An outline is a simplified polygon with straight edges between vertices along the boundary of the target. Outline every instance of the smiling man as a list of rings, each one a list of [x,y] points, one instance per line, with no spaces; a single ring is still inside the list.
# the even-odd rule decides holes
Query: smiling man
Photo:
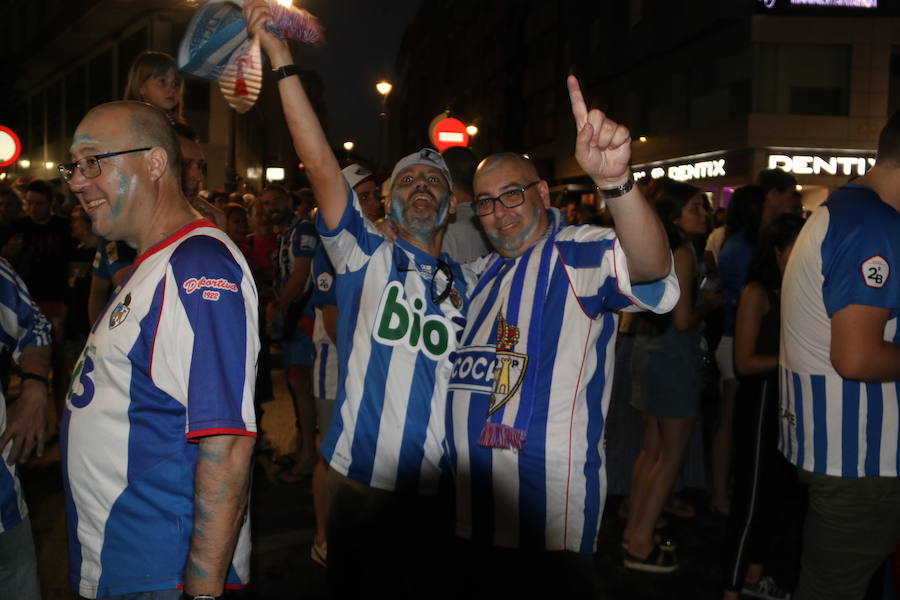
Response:
[[[70,152],[74,162],[60,165],[60,172],[92,220],[96,234],[127,243],[139,252],[133,268],[96,322],[72,376],[61,428],[62,461],[68,518],[70,583],[81,596],[166,599],[220,596],[226,587],[241,587],[248,581],[250,540],[247,512],[250,461],[256,429],[253,406],[256,358],[258,353],[256,289],[242,254],[221,230],[192,210],[181,192],[178,143],[163,113],[144,103],[116,102],[93,108],[77,127]]]
[[[472,580],[482,581],[481,597],[514,596],[593,597],[593,555],[605,496],[602,433],[610,394],[617,315],[620,310],[670,311],[679,295],[665,232],[652,208],[641,195],[629,171],[630,141],[628,130],[596,110],[588,112],[574,76],[567,81],[578,131],[574,153],[581,168],[590,176],[616,220],[616,230],[590,226],[563,227],[559,211],[549,208],[549,188],[528,159],[514,153],[492,155],[480,164],[475,175],[473,208],[495,250],[471,295],[468,320],[451,378],[447,437],[456,486],[456,533],[466,541],[459,555]]]
[[[302,87],[288,47],[264,29],[272,14],[264,0],[245,4],[248,32],[258,37],[275,73],[287,123],[319,204],[317,227],[335,270],[339,319],[336,343],[341,371],[332,426],[322,445],[322,454],[330,466],[329,485],[332,497],[327,529],[329,583],[336,598],[376,595],[417,597],[439,577],[435,548],[440,520],[435,496],[438,490],[445,422],[446,390],[453,352],[464,322],[467,287],[462,270],[440,251],[448,215],[454,210],[449,172],[440,154],[427,148],[401,159],[393,169],[386,209],[400,231],[395,245],[388,241],[364,217],[356,192],[349,187]]]

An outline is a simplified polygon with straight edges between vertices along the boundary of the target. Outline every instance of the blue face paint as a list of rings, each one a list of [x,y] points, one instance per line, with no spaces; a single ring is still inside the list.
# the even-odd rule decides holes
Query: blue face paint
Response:
[[[528,219],[528,223],[520,234],[508,235],[493,235],[485,229],[486,235],[493,246],[502,254],[506,256],[513,257],[521,255],[527,248],[525,245],[534,233],[540,222],[541,214],[543,207],[536,203],[529,203],[530,211],[530,215],[523,216],[523,219]]]
[[[116,202],[111,207],[113,220],[117,220],[119,217],[124,206],[124,201],[129,191],[129,177],[124,173],[119,176]]]
[[[449,215],[450,198],[448,194],[439,200],[439,205],[435,216],[422,218],[416,217],[407,217],[406,212],[404,193],[401,189],[392,193],[391,210],[391,217],[398,226],[401,232],[420,241],[424,244],[430,244],[436,231],[443,227]]]

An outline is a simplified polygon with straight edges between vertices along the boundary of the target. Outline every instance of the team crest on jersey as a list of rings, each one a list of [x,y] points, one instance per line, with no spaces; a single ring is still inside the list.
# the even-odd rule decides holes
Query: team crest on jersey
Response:
[[[494,382],[488,412],[488,417],[507,404],[520,388],[528,362],[528,355],[513,351],[520,338],[519,327],[508,323],[501,313],[498,317],[497,327],[496,358],[494,369]]]
[[[128,292],[123,302],[118,303],[111,313],[109,320],[109,330],[114,329],[123,323],[130,313],[131,294]]]
[[[333,284],[334,280],[333,276],[330,273],[324,272],[319,274],[316,280],[317,290],[324,292],[329,292]]]
[[[886,259],[879,255],[875,255],[864,261],[861,265],[861,272],[865,285],[871,288],[881,288],[886,284],[890,271],[890,266]]]
[[[462,299],[460,294],[455,288],[451,288],[450,293],[449,291],[449,296],[451,303],[457,310],[461,309],[462,305]]]

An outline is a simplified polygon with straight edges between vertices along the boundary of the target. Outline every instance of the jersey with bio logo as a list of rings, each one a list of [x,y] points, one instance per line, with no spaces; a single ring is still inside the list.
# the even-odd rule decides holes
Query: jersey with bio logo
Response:
[[[464,326],[468,274],[444,254],[441,262],[402,239],[390,244],[362,215],[355,192],[350,189],[347,205],[338,226],[329,232],[319,217],[317,223],[323,242],[335,269],[339,318],[337,345],[341,372],[332,426],[322,445],[322,454],[333,469],[349,478],[379,489],[430,495],[437,492],[445,427],[446,387],[451,367],[451,356]]]
[[[843,477],[898,476],[900,415],[898,409],[898,382],[865,382],[843,379],[831,363],[831,317],[849,304],[879,307],[890,310],[882,339],[899,344],[898,317],[900,310],[900,280],[896,271],[900,257],[900,214],[869,188],[851,183],[833,193],[810,217],[794,244],[782,284],[782,327],[780,361],[780,449],[787,459],[803,470]]]
[[[673,267],[665,279],[647,284],[631,286],[625,254],[611,229],[587,226],[561,227],[559,212],[551,208],[549,233],[516,259],[503,259],[494,253],[473,291],[465,330],[449,385],[447,446],[456,486],[457,535],[484,545],[537,550],[566,550],[590,554],[594,550],[606,493],[602,437],[610,397],[618,316],[613,311],[646,309],[666,313],[677,302],[679,291]]]
[[[337,396],[339,371],[336,346],[326,330],[322,310],[324,306],[337,306],[337,301],[334,269],[323,246],[319,246],[313,258],[312,269],[313,292],[308,307],[314,311],[314,325],[312,339],[316,347],[316,357],[313,369],[313,394],[318,398],[334,400]]]
[[[256,427],[253,403],[256,361],[259,350],[256,289],[243,255],[222,231],[205,219],[189,224],[142,254],[93,328],[72,377],[61,429],[62,462],[68,521],[70,583],[81,595],[89,598],[175,588],[181,585],[194,521],[194,470],[197,460],[199,438],[218,434],[256,436]],[[249,521],[244,520],[227,578],[228,588],[246,585],[249,574]]]
[[[18,361],[23,350],[29,346],[46,346],[50,344],[50,325],[31,299],[24,283],[5,259],[0,258],[0,345],[12,353],[13,360]],[[0,532],[7,531],[21,522],[28,514],[19,479],[17,465],[8,465],[6,461],[12,447],[11,442],[2,451],[0,471]],[[7,426],[6,401],[0,391],[0,432],[5,431]]]

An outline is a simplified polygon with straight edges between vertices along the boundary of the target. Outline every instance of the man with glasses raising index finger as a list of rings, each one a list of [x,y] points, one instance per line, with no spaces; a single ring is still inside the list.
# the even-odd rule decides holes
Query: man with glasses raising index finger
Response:
[[[605,495],[602,434],[610,394],[617,315],[612,311],[629,310],[669,311],[676,303],[679,291],[663,226],[636,186],[629,170],[630,140],[628,130],[596,110],[588,111],[574,76],[567,81],[578,134],[574,153],[581,168],[590,176],[615,219],[616,230],[590,226],[563,227],[559,211],[549,208],[549,189],[529,160],[513,153],[494,154],[480,164],[475,175],[473,208],[495,250],[471,295],[467,324],[451,376],[447,438],[456,487],[456,534],[463,539],[460,555],[473,579],[482,582],[478,597],[518,596],[593,597],[593,554]]]
[[[440,566],[435,558],[438,489],[445,420],[446,386],[451,366],[451,357],[464,323],[467,287],[462,270],[440,251],[448,215],[454,210],[449,172],[439,152],[427,148],[406,156],[394,166],[386,208],[400,231],[395,244],[390,243],[364,218],[356,192],[349,187],[299,80],[289,48],[265,29],[272,16],[265,0],[248,2],[244,8],[250,34],[258,37],[274,71],[288,127],[320,206],[316,224],[335,270],[339,320],[336,339],[341,369],[332,425],[322,445],[322,455],[328,463],[331,500],[327,531],[329,581],[333,597],[379,596],[418,597],[437,580]]]
[[[72,376],[61,427],[62,462],[68,521],[70,583],[81,596],[166,600],[221,597],[226,587],[241,587],[248,582],[250,541],[247,514],[250,462],[256,430],[253,401],[258,348],[256,286],[241,252],[224,233],[190,207],[181,191],[179,143],[163,112],[139,102],[116,102],[93,108],[77,126],[70,152],[73,163],[59,165],[62,175],[92,221],[94,232],[111,240],[123,240],[139,253],[132,270],[96,321]]]

